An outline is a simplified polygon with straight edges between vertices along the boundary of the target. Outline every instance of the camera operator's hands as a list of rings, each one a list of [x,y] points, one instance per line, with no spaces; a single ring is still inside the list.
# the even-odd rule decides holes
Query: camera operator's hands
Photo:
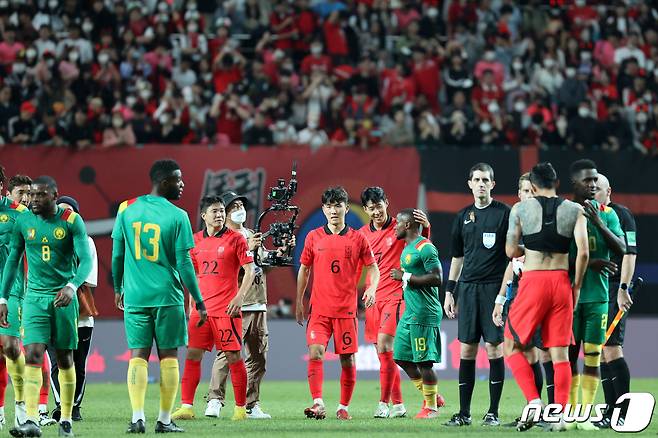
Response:
[[[277,256],[281,257],[282,256],[286,254],[290,248],[294,248],[296,245],[296,238],[293,234],[289,241],[284,241],[284,246],[278,247],[276,253],[277,251]]]
[[[262,233],[256,233],[254,234],[248,238],[248,247],[250,251],[253,251],[262,246]]]

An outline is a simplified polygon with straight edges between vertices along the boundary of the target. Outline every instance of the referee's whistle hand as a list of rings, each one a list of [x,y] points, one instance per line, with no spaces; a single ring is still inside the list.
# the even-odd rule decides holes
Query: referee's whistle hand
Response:
[[[8,328],[9,326],[7,319],[8,313],[8,309],[6,304],[0,304],[0,327],[4,328]]]

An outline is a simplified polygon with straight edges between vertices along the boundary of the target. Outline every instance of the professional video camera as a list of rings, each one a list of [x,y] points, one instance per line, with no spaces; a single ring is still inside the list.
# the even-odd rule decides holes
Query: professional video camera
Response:
[[[287,185],[285,179],[279,178],[275,187],[271,187],[267,199],[272,202],[272,205],[261,213],[256,224],[256,233],[262,233],[264,256],[262,259],[257,251],[254,255],[256,265],[261,267],[276,266],[292,266],[292,248],[288,243],[292,237],[296,228],[295,223],[297,217],[299,213],[299,207],[291,205],[291,201],[297,190],[296,167],[296,162],[293,163],[290,181]],[[282,214],[287,214],[287,221],[276,221],[269,224],[269,228],[265,231],[262,228],[265,217],[273,213],[277,217]],[[265,241],[270,236],[275,249],[268,249],[265,245]],[[283,246],[287,246],[287,250],[282,254],[276,250]]]

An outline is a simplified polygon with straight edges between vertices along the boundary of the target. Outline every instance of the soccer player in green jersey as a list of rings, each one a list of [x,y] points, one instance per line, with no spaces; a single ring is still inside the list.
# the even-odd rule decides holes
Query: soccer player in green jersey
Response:
[[[179,365],[177,357],[177,348],[187,345],[187,328],[183,284],[187,287],[199,313],[199,326],[205,322],[207,315],[197,281],[189,250],[194,247],[192,229],[187,213],[170,202],[181,198],[184,185],[179,165],[174,160],[160,160],[153,164],[150,171],[152,186],[151,193],[124,202],[120,205],[112,234],[113,242],[112,268],[114,279],[115,301],[118,308],[124,311],[124,321],[128,346],[131,351],[127,382],[133,414],[127,433],[145,433],[144,404],[148,380],[148,360],[154,339],[160,360],[160,410],[155,429],[155,433],[184,432],[170,419],[179,383]]]
[[[582,404],[586,405],[594,403],[600,379],[600,364],[602,347],[605,341],[608,313],[608,276],[616,271],[617,267],[610,259],[611,251],[623,257],[625,250],[624,234],[620,226],[619,218],[613,209],[601,204],[594,200],[597,190],[598,173],[594,161],[584,159],[573,162],[570,171],[574,193],[574,201],[583,205],[587,223],[589,247],[589,262],[583,281],[573,320],[573,333],[576,344],[570,347],[569,353],[573,376],[569,401],[572,407],[578,403],[578,391],[582,387]],[[584,365],[582,377],[579,373],[577,363],[581,342],[584,350]],[[593,430],[597,428],[590,423],[570,423],[582,429]],[[572,243],[571,258],[575,258],[576,249]]]
[[[438,417],[437,398],[437,378],[432,365],[441,361],[440,325],[442,318],[442,310],[438,290],[442,280],[442,270],[438,257],[438,251],[431,241],[421,236],[418,222],[416,222],[413,209],[405,209],[398,214],[395,229],[396,238],[405,240],[407,245],[402,252],[400,262],[401,270],[391,269],[391,278],[401,281],[406,305],[405,311],[397,326],[394,343],[394,360],[406,373],[418,389],[423,393],[424,401],[422,409],[415,418],[429,419]]]
[[[0,327],[0,339],[8,373],[11,377],[14,388],[15,404],[15,425],[18,426],[26,421],[26,417],[23,387],[23,376],[25,368],[25,358],[20,347],[20,331],[21,323],[20,319],[24,292],[24,270],[20,269],[17,273],[15,281],[11,289],[7,303],[10,318],[8,327]],[[11,234],[15,223],[18,216],[28,211],[27,207],[23,204],[15,201],[13,197],[0,197],[0,267],[4,268],[5,263],[10,251]],[[0,166],[0,191],[4,190],[4,169]],[[4,410],[4,405],[0,414],[0,428],[5,425]],[[20,196],[19,200],[24,201],[27,196]],[[29,185],[27,193],[29,194]]]
[[[7,328],[15,320],[8,308],[8,300],[18,272],[23,269],[21,258],[25,252],[28,264],[27,289],[23,305],[23,343],[25,347],[24,395],[28,421],[9,431],[14,436],[41,436],[38,408],[39,394],[43,379],[41,368],[47,344],[54,345],[60,373],[62,411],[59,432],[60,436],[73,436],[71,418],[76,379],[73,363],[73,352],[77,347],[77,326],[78,306],[76,291],[91,271],[91,261],[84,222],[78,214],[58,207],[56,201],[58,195],[56,182],[49,176],[41,176],[33,181],[31,188],[31,213],[27,212],[18,217],[13,227],[9,253],[3,272],[2,283],[0,287],[0,326]]]

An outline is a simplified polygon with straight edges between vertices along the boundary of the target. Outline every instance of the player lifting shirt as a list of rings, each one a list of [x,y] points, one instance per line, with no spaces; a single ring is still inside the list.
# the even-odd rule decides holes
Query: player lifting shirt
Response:
[[[577,301],[588,258],[586,221],[581,207],[575,203],[557,197],[556,190],[558,184],[557,175],[550,163],[541,163],[533,167],[530,176],[534,196],[518,203],[511,209],[506,245],[506,253],[510,258],[525,255],[523,275],[519,283],[519,290],[510,309],[505,328],[505,354],[514,376],[528,403],[541,405],[541,399],[535,383],[534,373],[524,352],[531,343],[537,329],[541,326],[541,336],[544,346],[549,349],[554,368],[555,402],[563,406],[567,403],[571,377],[568,348],[571,343],[571,325],[574,305]],[[569,275],[569,250],[573,239],[577,248],[575,277],[572,291]],[[501,322],[505,295],[497,296],[493,319]],[[518,423],[517,430],[527,431],[533,423]],[[522,237],[525,248],[519,245]]]

